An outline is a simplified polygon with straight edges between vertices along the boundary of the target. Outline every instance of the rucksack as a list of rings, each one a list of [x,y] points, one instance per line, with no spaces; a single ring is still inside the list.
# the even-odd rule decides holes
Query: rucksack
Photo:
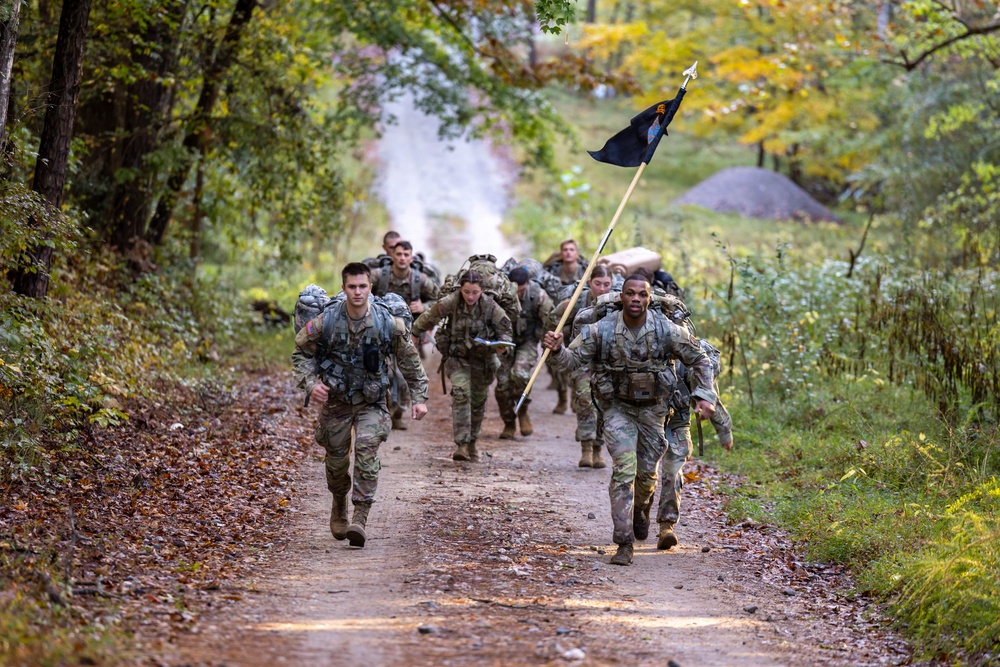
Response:
[[[296,335],[305,324],[329,308],[339,308],[346,300],[346,295],[341,291],[331,299],[324,289],[314,284],[310,284],[300,292],[295,305],[293,321],[293,327]],[[383,297],[369,295],[369,302],[372,307],[383,310],[390,316],[401,321],[404,325],[406,333],[409,334],[413,323],[413,315],[404,299],[395,293],[390,293]]]
[[[509,258],[500,269],[504,274],[509,275],[512,270],[516,268],[524,268],[528,273],[530,279],[541,287],[555,303],[559,302],[558,297],[563,286],[559,278],[545,270],[540,261],[530,258],[524,259],[519,261],[513,258]]]
[[[493,299],[504,311],[513,326],[517,321],[520,315],[521,308],[516,288],[506,275],[496,266],[496,256],[489,254],[478,254],[469,257],[457,273],[448,275],[441,286],[439,293],[439,300],[457,291],[461,277],[469,270],[475,270],[483,276],[483,291]]]
[[[571,336],[575,337],[584,325],[598,322],[613,312],[621,310],[621,295],[619,291],[613,291],[599,297],[593,305],[579,310],[572,323]],[[664,315],[672,322],[694,334],[695,329],[689,318],[691,314],[684,303],[675,297],[668,295],[655,295],[651,295],[650,309],[659,312]]]
[[[441,279],[440,272],[434,265],[424,259],[422,253],[415,253],[413,256],[413,261],[410,267],[422,273],[436,283],[440,282]]]

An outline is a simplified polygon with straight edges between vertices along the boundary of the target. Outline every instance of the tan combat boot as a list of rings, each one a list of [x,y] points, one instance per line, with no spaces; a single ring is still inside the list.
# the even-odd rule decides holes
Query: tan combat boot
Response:
[[[533,428],[527,408],[527,405],[523,405],[518,413],[518,417],[520,430],[522,436],[530,436],[533,432]]]
[[[347,531],[349,526],[347,508],[347,495],[339,496],[335,494],[333,497],[330,521],[330,528],[332,536],[338,540],[344,540],[347,535]]]
[[[592,450],[592,468],[605,468],[607,465],[605,461],[602,457],[602,444],[594,444]]]
[[[468,446],[469,460],[472,462],[479,462],[480,458],[475,442],[470,442]]]
[[[354,508],[354,513],[352,522],[350,526],[347,530],[346,536],[351,546],[358,547],[363,547],[366,540],[365,526],[371,505],[367,504],[356,504]]]
[[[469,461],[470,459],[469,446],[463,442],[462,444],[458,444],[452,456],[453,460],[458,461]]]
[[[553,414],[565,414],[568,408],[567,399],[567,389],[564,387],[558,387],[558,402],[553,410]]]
[[[632,564],[633,556],[633,544],[620,544],[615,554],[610,560],[610,564],[621,565],[627,566]]]
[[[661,550],[667,550],[678,544],[678,539],[673,531],[673,523],[665,522],[659,523],[659,528],[657,544],[657,548]]]
[[[510,422],[504,422],[504,427],[500,435],[499,434],[499,439],[504,440],[509,440],[514,438],[516,429],[516,421],[512,421]]]
[[[593,440],[585,440],[581,442],[581,457],[578,463],[578,467],[592,467],[592,458]]]

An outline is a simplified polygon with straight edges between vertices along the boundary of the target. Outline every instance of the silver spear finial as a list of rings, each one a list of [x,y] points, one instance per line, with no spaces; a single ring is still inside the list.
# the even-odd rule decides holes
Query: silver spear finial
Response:
[[[686,77],[684,82],[681,87],[681,88],[686,90],[686,86],[690,80],[698,78],[697,67],[698,61],[695,61],[693,65],[682,73]]]

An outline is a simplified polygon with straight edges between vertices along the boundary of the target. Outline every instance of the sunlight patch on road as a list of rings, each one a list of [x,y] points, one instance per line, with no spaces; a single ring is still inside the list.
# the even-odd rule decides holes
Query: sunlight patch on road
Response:
[[[369,630],[411,630],[419,624],[417,620],[409,618],[345,618],[341,619],[324,619],[267,623],[251,626],[253,630],[269,632],[317,632]]]

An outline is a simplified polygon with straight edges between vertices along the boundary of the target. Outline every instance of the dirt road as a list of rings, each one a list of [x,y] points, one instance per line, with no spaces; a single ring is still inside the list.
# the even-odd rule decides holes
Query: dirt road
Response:
[[[842,597],[843,576],[829,568],[802,564],[787,541],[766,526],[726,525],[714,490],[720,481],[710,468],[693,463],[678,533],[682,544],[668,552],[656,551],[655,538],[639,544],[632,567],[608,565],[613,548],[607,486],[611,470],[577,469],[578,448],[573,439],[574,415],[553,415],[554,392],[537,389],[532,406],[537,432],[513,441],[498,441],[498,415],[491,397],[481,447],[487,453],[479,464],[453,462],[448,398],[432,382],[431,411],[423,422],[393,433],[381,451],[383,468],[366,547],[354,550],[328,534],[329,500],[319,454],[303,468],[288,546],[272,554],[256,580],[220,593],[216,606],[158,660],[167,665],[501,665],[563,663],[705,666],[901,664],[908,655],[904,644],[866,615],[864,602]],[[297,405],[276,419],[298,420]],[[306,424],[298,426],[302,439],[311,435]]]

